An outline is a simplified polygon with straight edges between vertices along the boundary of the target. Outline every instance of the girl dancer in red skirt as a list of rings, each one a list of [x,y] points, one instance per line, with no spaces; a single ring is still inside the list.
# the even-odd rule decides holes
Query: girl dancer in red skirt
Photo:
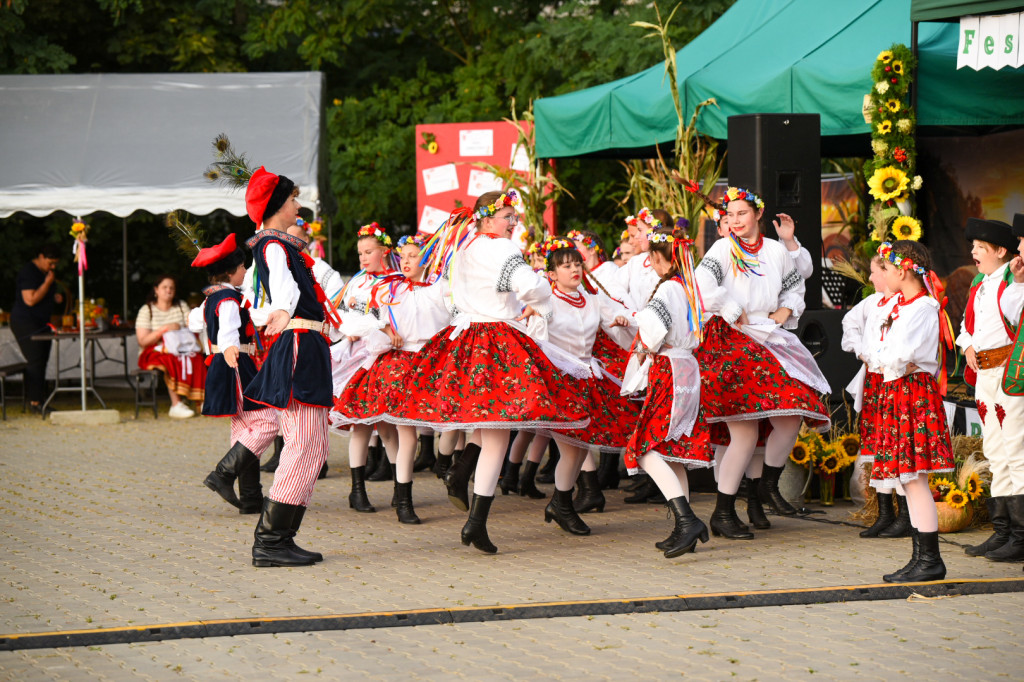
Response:
[[[842,349],[854,354],[863,364],[859,372],[847,387],[847,391],[854,397],[854,407],[859,413],[860,454],[858,460],[858,470],[862,462],[873,462],[881,408],[880,395],[882,384],[881,368],[873,363],[882,342],[881,325],[897,301],[885,282],[881,256],[876,255],[871,261],[869,278],[876,291],[844,315],[842,323],[843,329]],[[876,485],[879,514],[874,524],[860,533],[860,537],[901,537],[909,534],[910,524],[905,498],[898,496],[899,514],[893,514],[893,493]]]
[[[639,418],[625,453],[625,464],[630,473],[646,472],[664,496],[674,516],[674,527],[669,537],[656,545],[668,559],[693,551],[698,540],[707,542],[707,528],[690,509],[687,468],[712,466],[708,428],[700,416],[700,370],[692,352],[699,342],[703,318],[700,296],[694,281],[690,242],[683,231],[660,227],[650,234],[649,259],[660,280],[646,306],[634,316],[638,329],[638,340],[623,383],[623,393],[641,389],[646,384],[648,392]]]
[[[726,423],[729,445],[718,468],[718,501],[710,522],[713,534],[735,539],[752,539],[753,535],[735,514],[735,496],[759,438],[759,420],[769,419],[772,430],[765,443],[765,463],[759,486],[759,499],[769,503],[777,514],[792,515],[797,512],[780,494],[777,482],[797,437],[802,417],[828,425],[828,414],[816,392],[827,393],[830,387],[809,352],[794,335],[781,327],[793,327],[804,308],[804,282],[783,244],[762,238],[759,224],[764,212],[763,200],[748,190],[729,187],[721,204],[715,203],[717,221],[724,221],[730,235],[712,244],[695,273],[706,310],[713,315],[706,326],[704,340],[697,355],[701,365],[702,394],[701,403],[708,423]]]
[[[564,531],[578,535],[588,535],[591,531],[574,510],[572,498],[573,487],[590,447],[617,454],[626,446],[638,413],[636,404],[620,396],[621,381],[606,373],[604,365],[590,354],[600,329],[613,336],[632,338],[624,308],[593,288],[580,288],[584,275],[583,258],[573,243],[566,239],[556,238],[545,242],[546,268],[552,283],[552,317],[547,326],[548,339],[554,344],[590,367],[594,376],[579,381],[578,392],[589,396],[591,422],[586,428],[560,431],[540,430],[542,434],[554,438],[558,443],[561,455],[554,472],[555,492],[545,511],[545,521],[555,520]]]
[[[515,191],[484,193],[474,206],[475,234],[470,229],[469,216],[453,216],[432,242],[435,269],[448,269],[454,306],[459,312],[450,328],[440,331],[419,353],[406,385],[407,399],[393,414],[397,423],[428,426],[441,430],[477,428],[480,435],[480,448],[468,521],[462,531],[462,543],[491,554],[498,550],[487,536],[486,522],[505,455],[511,428],[542,427],[558,429],[583,427],[589,422],[589,405],[575,391],[537,343],[527,333],[527,328],[542,334],[546,315],[550,314],[551,287],[529,267],[509,237],[518,220]],[[458,494],[462,480],[448,481],[450,498],[457,507],[466,504]],[[590,368],[576,362],[575,376],[586,376]],[[446,474],[451,479],[458,465]]]
[[[879,400],[882,406],[871,480],[873,484],[906,496],[912,527],[912,558],[901,570],[882,576],[886,582],[910,582],[940,580],[945,577],[946,569],[939,552],[937,511],[928,482],[928,474],[953,471],[952,453],[940,388],[935,376],[945,379],[942,339],[952,346],[952,330],[939,302],[943,293],[937,287],[938,280],[930,270],[930,257],[926,248],[914,241],[903,240],[879,246],[885,282],[896,295],[896,301],[880,328],[881,341],[869,361],[882,369],[882,384]]]

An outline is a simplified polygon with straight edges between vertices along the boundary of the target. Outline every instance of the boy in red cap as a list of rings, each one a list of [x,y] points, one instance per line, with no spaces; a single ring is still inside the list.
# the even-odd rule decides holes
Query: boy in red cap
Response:
[[[254,329],[239,289],[245,276],[244,254],[236,245],[236,239],[233,233],[217,246],[201,249],[191,266],[206,269],[210,284],[203,292],[207,300],[189,314],[189,328],[197,334],[206,328],[212,345],[212,354],[207,356],[208,366],[202,412],[205,416],[230,417],[232,447],[203,483],[244,514],[260,513],[263,503],[259,469],[259,455],[273,442],[278,430],[277,418],[272,410],[243,399],[242,392],[258,372],[252,358]],[[238,479],[239,495],[235,495],[234,482]]]
[[[1000,221],[968,218],[965,237],[973,242],[972,256],[980,272],[972,283],[961,331],[956,343],[964,350],[967,366],[964,379],[975,387],[976,404],[982,423],[983,449],[992,474],[991,496],[987,503],[995,531],[983,544],[966,547],[965,552],[972,556],[982,556],[995,561],[1024,561],[1024,396],[1007,394],[1003,387],[1004,373],[1016,338],[1024,297],[1024,284],[1015,283],[1015,271],[1010,265],[1018,245],[1011,226]]]
[[[253,252],[255,304],[251,314],[256,326],[265,326],[267,335],[278,335],[256,376],[243,392],[246,399],[276,409],[284,440],[280,461],[254,534],[253,565],[258,567],[310,565],[323,559],[321,554],[300,549],[294,541],[319,473],[328,455],[327,409],[333,405],[331,364],[326,333],[337,317],[311,272],[312,259],[302,253],[306,243],[286,233],[299,216],[298,190],[290,179],[269,173],[262,166],[251,175],[246,192],[247,213],[257,225],[257,233],[246,242]]]

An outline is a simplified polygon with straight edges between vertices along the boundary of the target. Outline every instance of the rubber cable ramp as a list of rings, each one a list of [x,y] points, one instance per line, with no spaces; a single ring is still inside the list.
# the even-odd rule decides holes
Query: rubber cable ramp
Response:
[[[554,602],[477,607],[445,608],[300,617],[277,617],[209,620],[159,625],[0,635],[0,651],[64,647],[92,646],[259,634],[349,630],[547,618],[665,612],[679,612],[774,606],[823,604],[861,601],[904,600],[915,594],[926,597],[935,597],[1024,592],[1024,579],[1001,579],[951,580],[919,583],[885,584],[676,595],[657,597]]]

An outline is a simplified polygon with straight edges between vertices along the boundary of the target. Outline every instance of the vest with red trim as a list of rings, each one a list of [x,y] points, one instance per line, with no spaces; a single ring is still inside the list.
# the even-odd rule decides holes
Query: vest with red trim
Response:
[[[969,334],[974,335],[975,321],[974,303],[981,284],[986,276],[980,272],[972,282],[969,292],[967,304],[965,311],[964,327]],[[1013,272],[1007,267],[1004,272],[997,293],[997,306],[1001,303],[1002,296],[1009,283],[1013,281]],[[1000,319],[1008,336],[1011,340],[1016,336],[1017,327],[1009,323],[1001,313]],[[964,369],[964,379],[970,386],[976,386],[976,372],[968,366]]]
[[[243,391],[257,374],[257,369],[251,357],[244,353],[239,353],[237,370],[230,368],[221,353],[207,355],[208,366],[202,414],[206,416],[219,417],[235,416],[239,411],[237,401],[236,373]],[[204,308],[204,321],[210,342],[215,343],[219,334],[220,318],[220,306],[226,301],[233,301],[239,306],[240,327],[238,331],[240,344],[251,344],[254,330],[240,292],[228,285],[216,285],[205,288],[203,293],[207,296]],[[263,407],[245,398],[242,408],[249,411]]]

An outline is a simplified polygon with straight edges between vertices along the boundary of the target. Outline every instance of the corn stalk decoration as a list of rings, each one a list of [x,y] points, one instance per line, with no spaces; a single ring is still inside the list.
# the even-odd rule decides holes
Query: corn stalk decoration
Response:
[[[706,214],[704,201],[695,194],[684,189],[679,180],[694,180],[705,194],[709,193],[721,175],[724,159],[718,157],[718,141],[697,132],[696,123],[703,107],[717,105],[715,98],[709,98],[696,106],[690,120],[686,123],[679,94],[676,51],[668,34],[668,27],[680,5],[663,22],[658,5],[654,4],[659,24],[637,21],[630,25],[650,31],[643,38],[660,38],[665,56],[665,77],[668,81],[678,121],[673,158],[666,161],[659,148],[657,159],[635,160],[623,164],[627,174],[629,188],[621,203],[627,207],[631,202],[637,206],[661,207],[676,217],[686,218],[689,222],[689,237],[695,237]]]
[[[521,147],[526,153],[530,170],[525,174],[514,169],[497,166],[482,162],[475,162],[471,165],[487,171],[501,179],[505,187],[515,189],[520,197],[523,209],[523,222],[527,229],[527,243],[542,242],[545,237],[544,213],[549,202],[554,202],[563,194],[574,197],[557,179],[551,167],[546,161],[537,158],[535,146],[535,130],[532,106],[522,114],[522,119],[517,115],[515,98],[511,103],[511,118],[502,119],[516,128],[518,134],[516,154]]]

